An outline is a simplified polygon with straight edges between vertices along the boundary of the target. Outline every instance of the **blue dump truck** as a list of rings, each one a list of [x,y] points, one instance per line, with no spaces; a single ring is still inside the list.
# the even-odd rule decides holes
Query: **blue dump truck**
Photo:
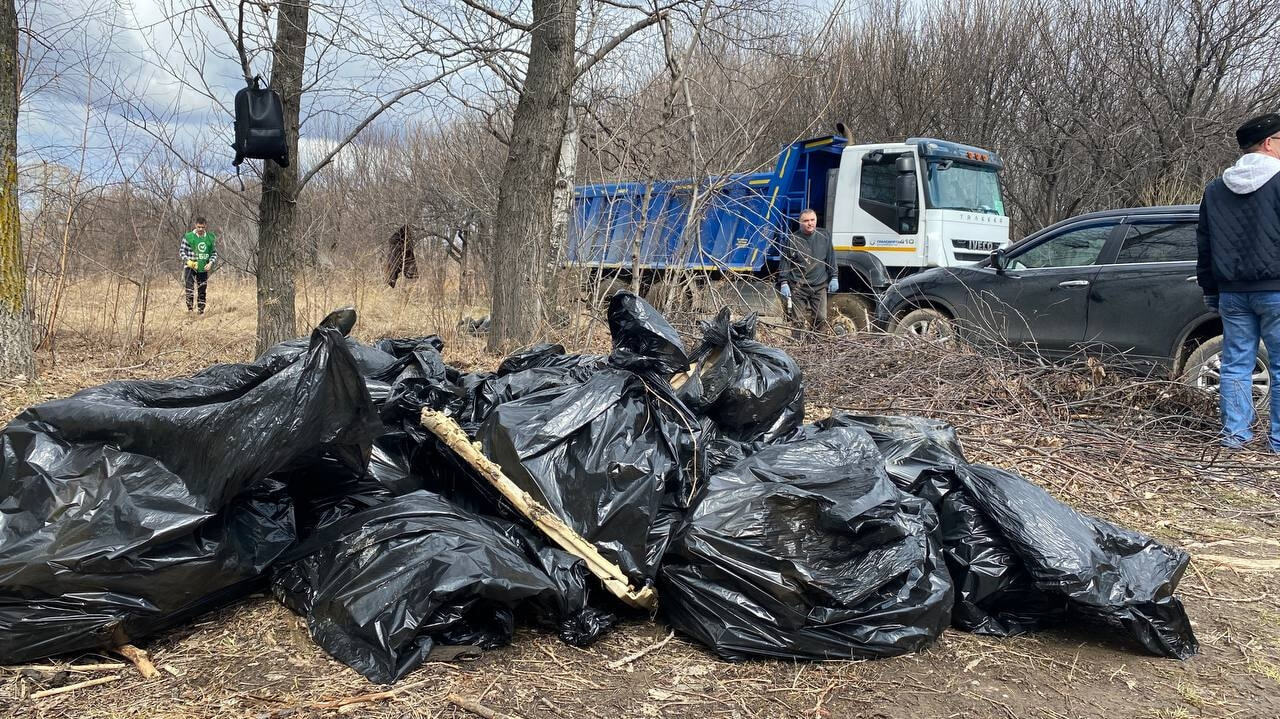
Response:
[[[994,151],[931,138],[910,138],[902,142],[853,145],[839,134],[793,142],[780,152],[773,171],[647,183],[625,182],[580,186],[575,189],[566,255],[569,264],[587,270],[591,277],[628,281],[638,273],[642,287],[677,276],[712,281],[737,278],[765,283],[773,273],[778,259],[777,243],[794,230],[800,211],[811,207],[831,235],[839,266],[840,291],[831,304],[859,323],[870,312],[875,297],[898,278],[926,268],[973,264],[1009,242],[1009,227],[997,174],[1004,164]]]

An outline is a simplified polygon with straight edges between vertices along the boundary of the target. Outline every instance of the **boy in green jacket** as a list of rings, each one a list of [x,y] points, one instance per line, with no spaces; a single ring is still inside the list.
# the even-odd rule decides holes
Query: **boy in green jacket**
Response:
[[[217,258],[217,252],[215,242],[216,238],[215,234],[206,230],[206,222],[204,217],[197,217],[193,229],[185,234],[180,241],[180,258],[184,263],[184,283],[187,308],[189,312],[198,307],[199,314],[203,314],[206,306],[206,291],[208,275]]]

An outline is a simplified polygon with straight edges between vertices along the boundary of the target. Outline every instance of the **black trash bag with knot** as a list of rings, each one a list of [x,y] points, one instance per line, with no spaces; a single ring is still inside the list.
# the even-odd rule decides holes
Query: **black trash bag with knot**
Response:
[[[275,371],[256,365],[217,365],[188,378],[157,381],[116,381],[27,409],[0,431],[0,664],[26,662],[57,654],[116,646],[141,639],[252,591],[270,565],[295,542],[294,509],[282,485],[266,477],[326,455],[360,473],[379,423],[339,325],[340,317],[331,316],[313,333],[305,355]]]
[[[757,316],[753,314],[738,322],[730,324],[730,310],[724,307],[714,320],[700,322],[704,340],[692,355],[694,363],[689,379],[680,389],[680,396],[690,408],[712,420],[719,434],[742,442],[773,441],[794,430],[804,421],[804,394],[801,370],[792,358],[782,350],[755,341]]]
[[[616,620],[611,614],[588,606],[587,570],[580,559],[553,547],[511,522],[473,514],[432,493],[421,491],[398,497],[323,527],[274,571],[272,585],[278,600],[305,618],[312,637],[325,651],[376,683],[391,684],[419,666],[437,646],[499,647],[510,642],[518,620],[524,619],[556,632],[565,641],[582,647],[601,636]]]
[[[936,515],[928,503],[899,491],[886,475],[881,456],[866,433],[856,428],[832,427],[794,441],[767,445],[731,469],[712,476],[702,497],[678,531],[659,574],[660,610],[673,627],[702,643],[724,659],[738,660],[761,656],[792,659],[874,658],[920,650],[935,640],[949,623],[953,589],[939,550]]]
[[[656,311],[632,293],[620,293],[612,297],[609,314],[615,349],[608,367],[593,371],[581,381],[565,384],[548,380],[544,389],[495,405],[475,434],[486,455],[500,466],[509,478],[600,550],[604,557],[620,567],[634,587],[644,587],[654,580],[682,499],[692,492],[693,433],[697,421],[675,396],[665,377],[687,365],[678,335]],[[534,368],[507,376],[513,378],[549,370]],[[582,368],[560,369],[570,373]]]

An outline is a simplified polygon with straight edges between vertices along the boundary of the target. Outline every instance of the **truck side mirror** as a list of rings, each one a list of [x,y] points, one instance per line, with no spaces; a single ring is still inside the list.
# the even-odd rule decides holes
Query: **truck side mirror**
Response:
[[[915,207],[917,200],[917,195],[916,174],[913,172],[899,174],[896,178],[895,191],[895,201],[897,205],[904,206]]]
[[[1005,248],[1000,248],[991,252],[990,257],[990,265],[997,273],[1003,273],[1007,266],[1007,257]]]

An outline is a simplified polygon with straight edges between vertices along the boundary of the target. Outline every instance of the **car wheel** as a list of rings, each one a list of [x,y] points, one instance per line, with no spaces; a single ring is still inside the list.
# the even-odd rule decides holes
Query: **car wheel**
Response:
[[[1223,341],[1222,336],[1217,336],[1199,345],[1188,358],[1179,379],[1183,383],[1210,393],[1216,396],[1220,391],[1221,377],[1221,357]],[[1255,403],[1263,402],[1269,394],[1270,380],[1267,368],[1267,355],[1265,347],[1260,346],[1252,375],[1252,392]]]
[[[927,308],[922,308],[911,311],[898,320],[893,333],[899,336],[941,344],[950,342],[954,336],[954,328],[950,318],[938,310]]]

